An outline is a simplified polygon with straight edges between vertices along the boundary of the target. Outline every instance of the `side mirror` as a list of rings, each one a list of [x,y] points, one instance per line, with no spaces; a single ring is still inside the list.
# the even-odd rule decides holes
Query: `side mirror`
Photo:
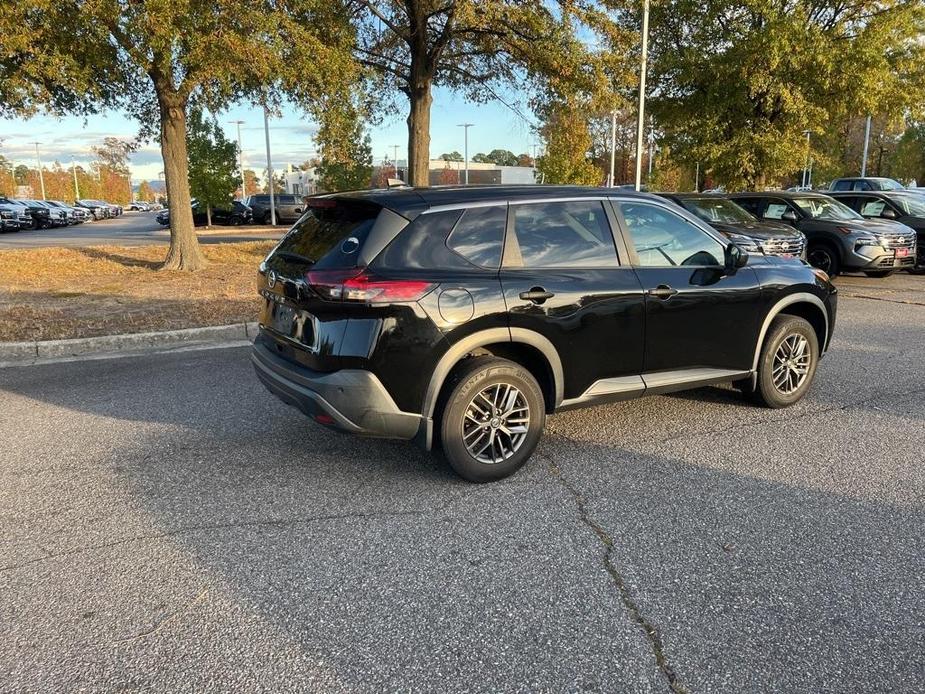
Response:
[[[884,208],[879,216],[882,218],[893,220],[897,219],[897,214],[893,209],[889,208]]]
[[[781,215],[780,220],[787,223],[793,224],[798,221],[798,217],[796,213],[791,210],[787,210]]]
[[[748,260],[748,254],[732,242],[726,246],[724,254],[724,264],[727,274],[733,274],[739,269],[745,266]]]

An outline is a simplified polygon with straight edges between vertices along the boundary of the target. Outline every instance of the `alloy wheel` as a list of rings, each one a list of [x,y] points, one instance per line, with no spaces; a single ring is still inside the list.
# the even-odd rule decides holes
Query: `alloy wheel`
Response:
[[[808,255],[808,260],[811,265],[828,273],[831,269],[833,262],[832,254],[826,248],[814,248]]]
[[[808,340],[802,334],[792,333],[783,339],[775,352],[772,369],[772,377],[775,388],[783,395],[790,395],[797,391],[806,381],[811,363],[811,353]]]
[[[497,464],[509,459],[518,451],[523,444],[528,432],[530,423],[530,410],[526,399],[519,389],[509,383],[498,383],[489,386],[481,391],[472,399],[467,407],[463,421],[463,441],[469,454],[477,461],[489,464]]]

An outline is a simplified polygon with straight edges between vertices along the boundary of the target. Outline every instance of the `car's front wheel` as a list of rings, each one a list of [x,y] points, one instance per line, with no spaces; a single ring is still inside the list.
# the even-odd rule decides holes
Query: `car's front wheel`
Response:
[[[540,386],[530,372],[512,361],[493,357],[476,357],[465,361],[450,375],[440,421],[440,435],[443,452],[453,469],[465,479],[476,482],[497,480],[513,474],[531,457],[541,437],[545,422],[545,401]]]
[[[795,404],[807,393],[813,380],[819,359],[819,344],[815,331],[808,321],[797,316],[781,315],[774,319],[767,334],[759,356],[756,387],[752,394],[753,400],[770,408],[782,408]]]

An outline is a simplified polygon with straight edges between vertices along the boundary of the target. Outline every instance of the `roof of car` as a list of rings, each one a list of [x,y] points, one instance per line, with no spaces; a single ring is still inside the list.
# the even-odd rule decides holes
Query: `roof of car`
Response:
[[[653,199],[650,194],[601,187],[581,186],[524,184],[516,185],[456,186],[408,187],[362,190],[331,194],[329,197],[365,200],[400,213],[412,213],[433,207],[500,200],[539,200],[551,198],[586,197],[598,197],[611,194]]]
[[[823,198],[828,197],[828,191],[824,192],[806,191],[799,192],[795,191],[771,190],[769,191],[755,192],[751,191],[730,193],[726,195],[731,198],[764,197],[775,197],[788,199],[805,198]]]
[[[656,195],[675,198],[683,200],[684,199],[725,199],[725,195],[720,193],[688,192],[657,192]]]

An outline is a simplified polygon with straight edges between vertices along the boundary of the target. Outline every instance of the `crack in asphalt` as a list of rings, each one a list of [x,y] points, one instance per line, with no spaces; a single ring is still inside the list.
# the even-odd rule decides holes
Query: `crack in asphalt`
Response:
[[[615,545],[614,540],[604,528],[591,518],[588,512],[585,497],[563,473],[557,462],[550,455],[534,454],[548,461],[552,475],[574,499],[581,522],[592,530],[604,547],[603,565],[617,588],[622,602],[634,623],[641,627],[652,650],[659,670],[668,682],[670,690],[676,694],[684,694],[687,690],[679,679],[666,654],[663,640],[657,627],[647,619],[634,599],[628,585],[613,560]]]
[[[885,302],[898,304],[920,306],[925,306],[925,302],[911,300],[893,299],[882,297],[859,294],[845,293],[844,296],[848,298],[855,298]]]
[[[133,636],[113,641],[112,645],[119,645],[136,641],[151,636],[156,635],[162,628],[175,621],[181,616],[190,610],[203,600],[209,591],[207,587],[199,593],[195,598],[175,611],[171,613],[151,628],[143,631]]]

